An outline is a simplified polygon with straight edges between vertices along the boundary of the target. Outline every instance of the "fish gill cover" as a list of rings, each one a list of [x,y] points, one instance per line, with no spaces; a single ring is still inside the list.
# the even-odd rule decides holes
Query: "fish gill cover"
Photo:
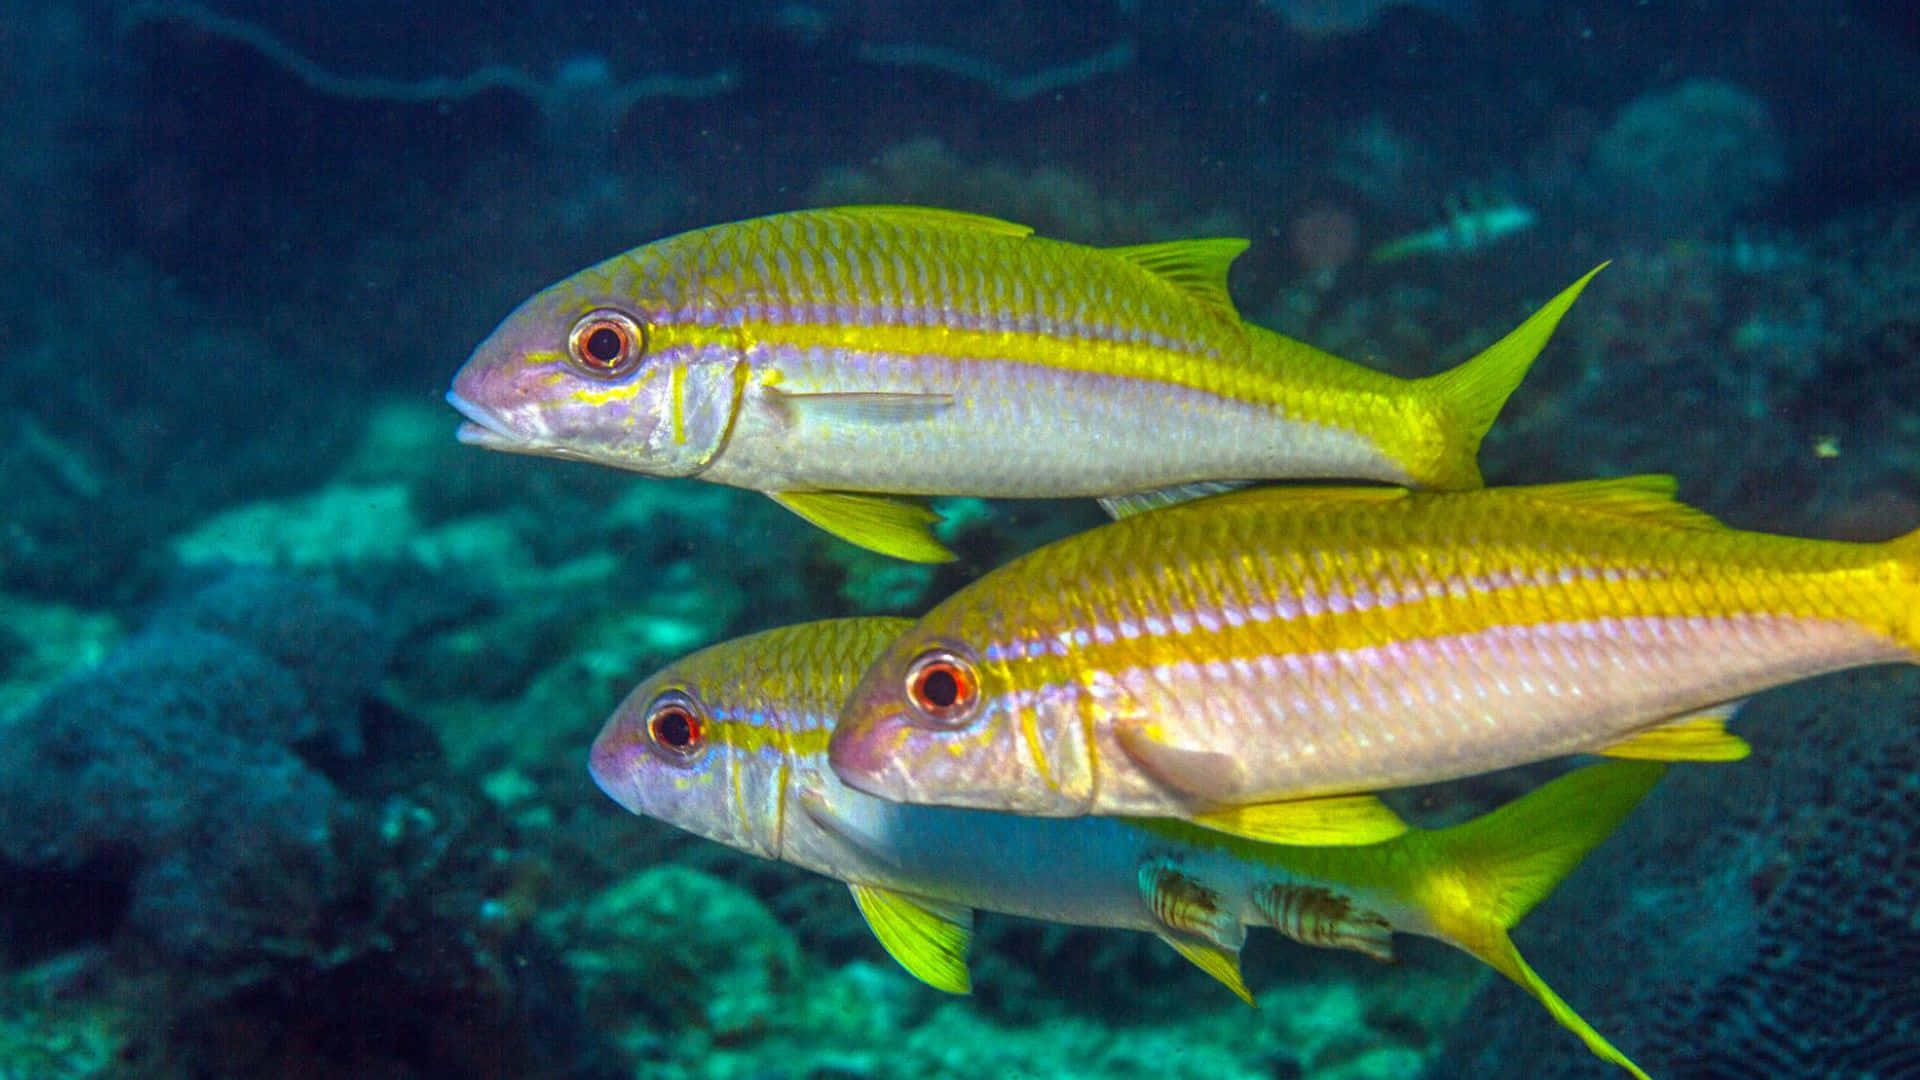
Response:
[[[463,449],[439,395],[466,354],[526,295],[607,256],[689,228],[833,203],[920,204],[993,215],[1081,245],[1247,236],[1228,289],[1246,320],[1398,376],[1430,375],[1472,357],[1582,271],[1611,258],[1488,435],[1480,465],[1496,484],[1671,471],[1688,500],[1743,528],[1879,540],[1920,523],[1920,136],[1910,121],[1920,46],[1904,4],[1543,5],[1534,3],[728,2],[700,5],[48,1],[0,14],[0,756],[0,1055],[28,1076],[286,1075],[287,1071],[499,1076],[1128,1074],[1410,1076],[1417,1068],[1519,1074],[1590,1064],[1504,987],[1474,1006],[1472,966],[1411,944],[1395,970],[1256,940],[1246,959],[1257,1014],[1137,937],[985,917],[975,935],[973,998],[948,1002],[886,966],[838,885],[730,855],[618,813],[587,781],[582,759],[600,721],[641,676],[705,643],[797,619],[872,612],[916,615],[992,565],[1097,520],[1086,504],[947,501],[940,541],[961,558],[939,568],[891,563],[814,532],[757,495]],[[1911,939],[1878,907],[1847,922],[1882,932],[1837,943],[1816,898],[1876,900],[1905,865],[1873,840],[1900,817],[1887,764],[1910,760],[1913,677],[1872,673],[1782,692],[1735,726],[1762,759],[1680,779],[1777,784],[1730,821],[1702,822],[1664,790],[1514,935],[1601,1031],[1656,1072],[1802,1075],[1911,1067]],[[1503,774],[1397,803],[1415,819],[1456,820],[1525,786]],[[1812,716],[1889,740],[1884,751],[1799,733]],[[1662,939],[1636,917],[1650,894],[1682,940]],[[1859,963],[1789,962],[1826,943]]]

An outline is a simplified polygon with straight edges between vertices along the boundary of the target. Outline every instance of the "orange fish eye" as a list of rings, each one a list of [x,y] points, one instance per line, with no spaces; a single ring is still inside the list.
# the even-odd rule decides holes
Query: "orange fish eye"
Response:
[[[569,336],[569,357],[574,365],[585,373],[600,378],[617,378],[633,370],[646,354],[647,338],[645,329],[624,313],[609,309],[601,309],[589,313],[576,322]]]
[[[705,747],[705,726],[692,699],[680,692],[669,692],[656,699],[649,709],[646,719],[648,742],[658,755],[673,763],[686,763],[698,756]]]
[[[906,696],[917,711],[929,720],[943,727],[957,728],[967,722],[979,700],[979,683],[975,669],[969,661],[946,649],[934,649],[920,655],[909,667],[905,679]]]

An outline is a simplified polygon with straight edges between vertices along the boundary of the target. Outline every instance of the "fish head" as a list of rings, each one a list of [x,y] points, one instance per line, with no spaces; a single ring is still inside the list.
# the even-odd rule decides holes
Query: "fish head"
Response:
[[[794,859],[794,843],[815,852],[819,842],[803,834],[818,830],[801,815],[799,792],[836,802],[854,796],[838,783],[826,761],[826,743],[841,704],[865,664],[910,623],[901,618],[834,619],[780,628],[710,646],[667,667],[638,686],[607,720],[591,749],[589,770],[599,788],[625,809],[762,857]]]
[[[622,255],[560,281],[527,299],[482,342],[457,374],[445,399],[466,418],[456,434],[461,442],[501,451],[591,462],[660,476],[690,476],[704,469],[723,448],[739,398],[745,351],[714,277],[686,252],[686,238],[672,238]]]
[[[1077,679],[1042,648],[977,648],[966,637],[938,632],[943,609],[938,608],[879,656],[848,699],[830,742],[829,757],[836,774],[850,787],[891,801],[982,809],[1036,816],[1077,816],[1089,812],[1094,794],[1093,760],[1079,716],[1081,692]]]

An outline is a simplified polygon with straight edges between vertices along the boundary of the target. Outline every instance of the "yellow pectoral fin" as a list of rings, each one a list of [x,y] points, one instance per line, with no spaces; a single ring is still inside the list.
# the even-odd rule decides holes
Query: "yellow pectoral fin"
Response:
[[[1726,721],[1737,707],[1738,703],[1686,716],[1639,733],[1596,751],[1603,756],[1633,760],[1723,762],[1742,760],[1749,755],[1752,747],[1743,739],[1724,730]]]
[[[890,955],[910,973],[936,989],[955,994],[970,994],[970,978],[965,961],[972,933],[972,909],[963,906],[932,901],[876,887],[850,883],[851,894],[873,933]]]
[[[1264,843],[1303,846],[1363,846],[1394,839],[1407,831],[1408,825],[1374,795],[1348,795],[1243,805],[1207,811],[1193,815],[1191,820],[1202,827]]]
[[[957,556],[934,537],[930,527],[941,518],[935,512],[906,501],[880,495],[827,492],[767,492],[772,499],[810,523],[846,541],[875,552],[908,561],[930,563],[953,561]]]
[[[1238,953],[1209,942],[1185,939],[1162,933],[1161,938],[1189,961],[1225,986],[1249,1006],[1257,1006],[1252,994],[1245,985],[1240,971]]]

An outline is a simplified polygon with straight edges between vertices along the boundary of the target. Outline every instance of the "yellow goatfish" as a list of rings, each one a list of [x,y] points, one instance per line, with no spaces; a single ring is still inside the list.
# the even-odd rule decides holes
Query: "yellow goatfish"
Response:
[[[1177,816],[1233,833],[1292,843],[1354,843],[1394,836],[1403,826],[1366,792],[1454,778],[1577,752],[1666,760],[1736,760],[1748,749],[1722,723],[1740,699],[1774,685],[1858,665],[1920,659],[1920,532],[1878,545],[1809,540],[1734,530],[1674,500],[1670,477],[1630,478],[1434,495],[1389,488],[1279,488],[1237,492],[1138,515],[1047,546],[982,577],[934,608],[876,662],[853,695],[830,747],[835,769],[850,786],[891,799],[1046,815],[1111,814]]]
[[[1646,1074],[1574,1012],[1524,961],[1508,932],[1618,825],[1662,775],[1664,765],[1615,761],[1571,772],[1482,817],[1442,830],[1414,828],[1392,841],[1369,846],[1304,848],[1254,843],[1176,821],[1091,818],[1069,820],[898,805],[841,785],[826,762],[826,744],[841,704],[861,671],[909,624],[905,619],[832,619],[776,629],[708,647],[669,666],[636,688],[603,727],[590,754],[592,778],[619,805],[733,847],[844,880],[878,940],[907,970],[937,989],[964,994],[971,987],[966,958],[976,908],[1073,924],[1138,930],[1154,934],[1251,1004],[1238,964],[1247,926],[1268,926],[1303,944],[1352,949],[1381,960],[1392,959],[1395,932],[1425,935],[1460,948],[1515,981],[1600,1057],[1645,1080]]]
[[[935,562],[953,557],[929,532],[935,515],[895,496],[1096,497],[1116,499],[1110,509],[1177,500],[1233,482],[1275,478],[1359,479],[1444,489],[1478,487],[1477,446],[1591,272],[1485,352],[1438,376],[1408,380],[1371,370],[1241,321],[1227,293],[1227,271],[1245,240],[1204,239],[1100,249],[1036,237],[1026,227],[970,214],[915,207],[851,207],[788,213],[688,232],[637,248],[569,277],[528,299],[477,348],[446,397],[465,418],[461,441],[498,450],[587,461],[663,476],[687,476],[764,492],[813,523],[854,543],[901,558]]]

